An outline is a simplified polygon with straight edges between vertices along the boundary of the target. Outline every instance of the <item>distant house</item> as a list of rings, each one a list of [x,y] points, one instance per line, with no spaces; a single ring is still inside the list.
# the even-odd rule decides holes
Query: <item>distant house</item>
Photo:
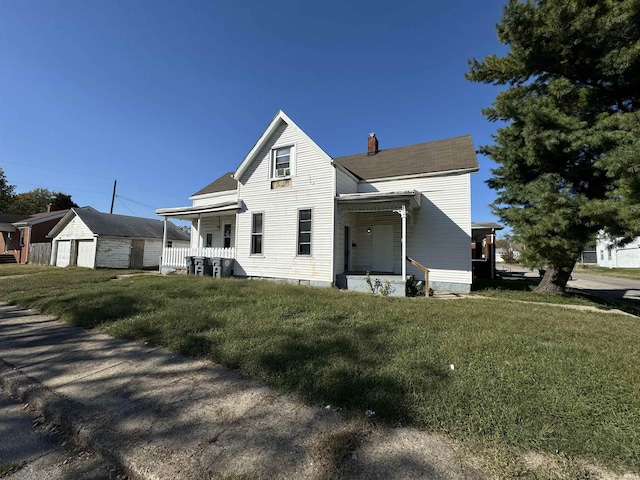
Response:
[[[157,209],[157,215],[191,221],[191,256],[197,249],[218,248],[214,256],[228,255],[235,259],[234,276],[277,279],[311,285],[359,289],[365,284],[366,272],[394,283],[396,294],[404,295],[404,283],[409,275],[425,278],[418,264],[429,269],[430,286],[437,290],[469,291],[472,282],[471,263],[470,175],[479,169],[471,135],[394,148],[380,149],[376,135],[370,134],[363,153],[333,159],[283,112],[279,111],[234,172],[227,173],[190,197],[192,206]],[[184,254],[173,255],[170,249],[165,249],[162,266],[184,268]]]
[[[21,244],[22,239],[18,229],[12,224],[26,218],[26,215],[18,215],[14,214],[0,213],[0,263],[16,263],[20,260]]]
[[[615,242],[605,235],[598,235],[596,245],[597,265],[601,267],[614,268],[640,268],[640,237],[636,238],[633,242],[623,246],[615,246]]]
[[[472,239],[471,246],[473,273],[474,278],[493,279],[496,277],[496,232],[505,228],[501,225],[493,222],[472,222]]]
[[[55,210],[32,215],[17,221],[12,224],[16,229],[19,237],[19,244],[17,250],[17,262],[22,264],[31,263],[48,263],[48,260],[43,262],[39,261],[34,261],[35,253],[39,253],[44,252],[47,259],[49,258],[51,239],[46,236],[49,232],[67,212],[69,210]]]
[[[145,268],[158,267],[162,248],[164,225],[162,220],[101,213],[89,207],[70,209],[48,235],[53,241],[50,264],[62,267],[71,266],[79,266],[91,268]],[[166,240],[176,246],[189,246],[189,236],[172,223],[167,221]]]

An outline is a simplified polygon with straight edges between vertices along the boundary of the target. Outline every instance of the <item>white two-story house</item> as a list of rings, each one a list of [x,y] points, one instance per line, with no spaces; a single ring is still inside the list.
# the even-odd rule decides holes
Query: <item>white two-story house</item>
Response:
[[[192,221],[190,254],[235,258],[234,276],[279,279],[313,285],[358,288],[365,273],[402,285],[409,274],[424,279],[424,267],[429,270],[429,286],[435,290],[469,291],[472,280],[471,265],[471,220],[470,175],[479,169],[472,140],[469,135],[397,148],[381,149],[374,133],[369,135],[364,153],[333,159],[284,113],[280,110],[235,171],[227,173],[191,196],[192,206],[157,209],[157,215]],[[163,266],[170,269],[183,267],[185,251],[165,248]],[[397,288],[399,294],[404,294],[404,288]]]

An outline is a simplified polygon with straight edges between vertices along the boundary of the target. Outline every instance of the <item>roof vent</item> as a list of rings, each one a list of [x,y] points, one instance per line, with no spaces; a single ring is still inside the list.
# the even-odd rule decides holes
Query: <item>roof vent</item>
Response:
[[[367,153],[369,156],[377,154],[379,150],[378,147],[378,140],[374,132],[373,132],[369,134],[368,143],[368,151]]]

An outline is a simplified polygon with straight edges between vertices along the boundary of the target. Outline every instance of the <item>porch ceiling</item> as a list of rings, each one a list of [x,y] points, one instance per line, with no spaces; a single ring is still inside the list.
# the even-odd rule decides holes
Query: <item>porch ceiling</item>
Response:
[[[419,209],[421,205],[421,192],[415,190],[403,192],[377,192],[349,194],[341,194],[336,197],[339,205],[342,210],[351,211],[392,211],[396,210],[403,204],[407,206],[410,210]]]
[[[227,213],[236,213],[240,208],[239,202],[229,202],[223,204],[204,206],[192,207],[180,207],[157,209],[155,214],[171,218],[186,219],[195,219],[199,217],[216,216]]]

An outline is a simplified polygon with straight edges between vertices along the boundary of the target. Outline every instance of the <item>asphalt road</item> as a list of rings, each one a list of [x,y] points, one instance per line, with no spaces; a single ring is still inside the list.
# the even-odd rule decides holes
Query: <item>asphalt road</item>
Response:
[[[609,298],[620,300],[622,299],[636,301],[640,303],[640,281],[636,280],[603,276],[587,274],[580,272],[572,274],[573,280],[569,281],[568,287],[579,289],[587,293]]]

